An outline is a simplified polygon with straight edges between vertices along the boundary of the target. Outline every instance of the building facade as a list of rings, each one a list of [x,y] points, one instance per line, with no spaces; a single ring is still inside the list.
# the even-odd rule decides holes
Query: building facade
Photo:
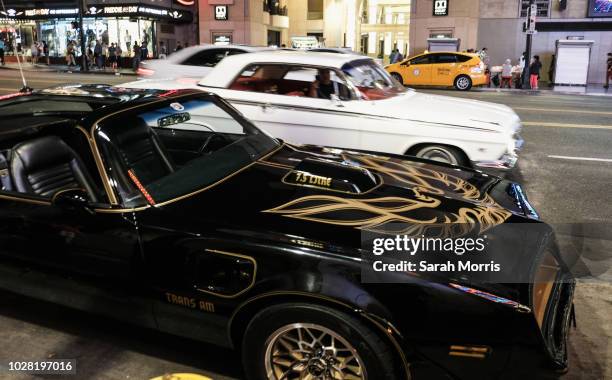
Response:
[[[281,46],[288,43],[288,33],[290,21],[288,14],[287,4],[290,0],[199,0],[199,38],[201,43],[207,43],[226,44],[230,43],[260,46]]]
[[[436,0],[414,0],[412,12],[410,47],[411,55],[427,49],[427,38],[441,36],[461,39],[460,50],[487,48],[492,64],[499,65],[509,58],[515,65],[526,47],[526,35],[523,30],[529,0],[443,0],[447,8],[447,15],[434,16]],[[596,12],[597,0],[567,0],[565,9],[559,0],[536,0],[538,12],[536,27],[537,33],[533,35],[532,55],[539,55],[543,63],[543,80],[549,80],[548,72],[556,46],[556,41],[569,38],[593,40],[590,61],[588,79],[590,83],[601,83],[605,78],[605,65],[607,52],[612,51],[612,13]]]
[[[189,0],[88,0],[84,9],[83,28],[86,46],[93,46],[97,40],[107,44],[116,43],[122,48],[125,56],[129,56],[134,43],[146,43],[150,56],[156,56],[161,41],[172,51],[178,42],[196,44],[197,19],[195,1],[191,4]],[[17,50],[27,56],[33,41],[46,41],[50,57],[64,58],[69,43],[73,42],[79,56],[81,43],[78,27],[79,10],[73,1],[58,0],[42,1],[7,1],[4,9],[0,10],[0,36],[6,43],[9,48],[8,55],[13,55]]]

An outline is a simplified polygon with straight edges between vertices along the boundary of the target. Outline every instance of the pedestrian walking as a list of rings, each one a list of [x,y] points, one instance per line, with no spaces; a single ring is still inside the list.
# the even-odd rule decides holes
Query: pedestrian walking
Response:
[[[109,46],[108,53],[109,63],[112,70],[116,70],[116,56],[115,54],[116,50],[115,43],[111,43],[110,48]]]
[[[609,88],[609,84],[610,80],[612,77],[612,52],[609,52],[607,55],[607,61],[606,78],[604,88],[607,89]]]
[[[102,46],[100,42],[100,40],[96,40],[96,43],[94,47],[94,53],[95,63],[97,68],[100,69],[102,68]]]
[[[102,52],[102,67],[105,71],[108,61],[108,56],[109,52],[108,45],[103,39],[101,46]]]
[[[95,58],[94,49],[91,42],[87,48],[87,52],[86,56],[87,60],[87,67],[91,70],[95,63]]]
[[[486,47],[483,47],[479,53],[480,58],[483,63],[485,67],[485,69],[489,69],[490,63],[490,58]]]
[[[397,49],[393,49],[390,55],[389,56],[389,63],[392,64],[396,63],[396,54]]]
[[[141,48],[137,41],[135,41],[133,47],[133,51],[134,55],[133,60],[133,70],[136,71],[139,67],[141,56]]]
[[[540,61],[540,57],[538,55],[534,55],[529,67],[530,83],[530,87],[534,90],[538,90],[538,82],[542,65]]]
[[[48,45],[46,41],[43,41],[42,44],[42,51],[46,61],[46,65],[50,65],[49,49]]]
[[[160,41],[159,48],[159,59],[166,59],[167,57],[167,49],[163,41]]]
[[[5,50],[6,46],[4,41],[5,40],[0,38],[0,62],[4,67],[5,63],[5,57],[4,59],[5,54]]]
[[[32,65],[38,64],[36,63],[38,62],[39,50],[38,45],[36,41],[33,41],[33,42],[30,48],[31,50],[31,61]]]
[[[144,61],[148,59],[148,50],[147,45],[145,41],[143,41],[141,45],[141,61]]]
[[[500,88],[505,88],[503,87],[507,84],[507,88],[511,88],[512,76],[512,66],[511,61],[510,59],[506,59],[504,64],[502,66],[501,81]]]
[[[183,46],[182,46],[180,41],[178,41],[177,44],[177,46],[175,50],[177,52],[182,50],[183,48]]]
[[[116,69],[121,68],[121,60],[123,52],[121,47],[120,46],[118,42],[116,45],[115,56],[117,57],[115,58],[116,64]]]

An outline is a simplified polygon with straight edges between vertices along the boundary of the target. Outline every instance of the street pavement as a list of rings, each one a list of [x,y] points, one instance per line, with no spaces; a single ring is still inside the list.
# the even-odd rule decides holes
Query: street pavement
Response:
[[[562,253],[569,259],[579,280],[575,297],[577,328],[572,330],[569,349],[571,368],[563,380],[612,379],[612,219],[612,205],[610,194],[612,186],[612,97],[506,92],[461,92],[442,90],[421,90],[436,94],[462,97],[505,104],[513,108],[523,119],[525,145],[517,168],[506,177],[523,184],[531,202],[544,220],[552,224],[557,232]],[[79,379],[145,379],[171,372],[189,372],[202,374],[218,379],[242,379],[239,355],[231,351],[143,329],[9,294],[0,293],[0,359],[32,360],[53,357],[78,358]],[[27,74],[29,87],[41,88],[64,83],[120,83],[135,79],[129,76],[33,73]],[[12,92],[21,86],[18,72],[0,69],[0,95]],[[10,379],[31,379],[26,376],[14,376]]]

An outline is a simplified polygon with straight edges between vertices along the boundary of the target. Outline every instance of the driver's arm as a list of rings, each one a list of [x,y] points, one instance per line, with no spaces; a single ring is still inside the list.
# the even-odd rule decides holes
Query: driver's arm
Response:
[[[319,81],[317,80],[315,80],[311,85],[308,94],[308,96],[314,98],[318,98]]]

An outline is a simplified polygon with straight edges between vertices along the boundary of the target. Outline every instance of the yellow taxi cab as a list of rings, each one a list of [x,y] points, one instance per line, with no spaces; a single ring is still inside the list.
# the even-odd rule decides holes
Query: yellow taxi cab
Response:
[[[403,61],[385,66],[385,69],[397,80],[404,85],[415,86],[453,86],[458,90],[467,91],[473,86],[483,85],[487,83],[487,78],[485,74],[485,67],[478,54],[455,52],[431,52],[418,55],[408,58]]]

